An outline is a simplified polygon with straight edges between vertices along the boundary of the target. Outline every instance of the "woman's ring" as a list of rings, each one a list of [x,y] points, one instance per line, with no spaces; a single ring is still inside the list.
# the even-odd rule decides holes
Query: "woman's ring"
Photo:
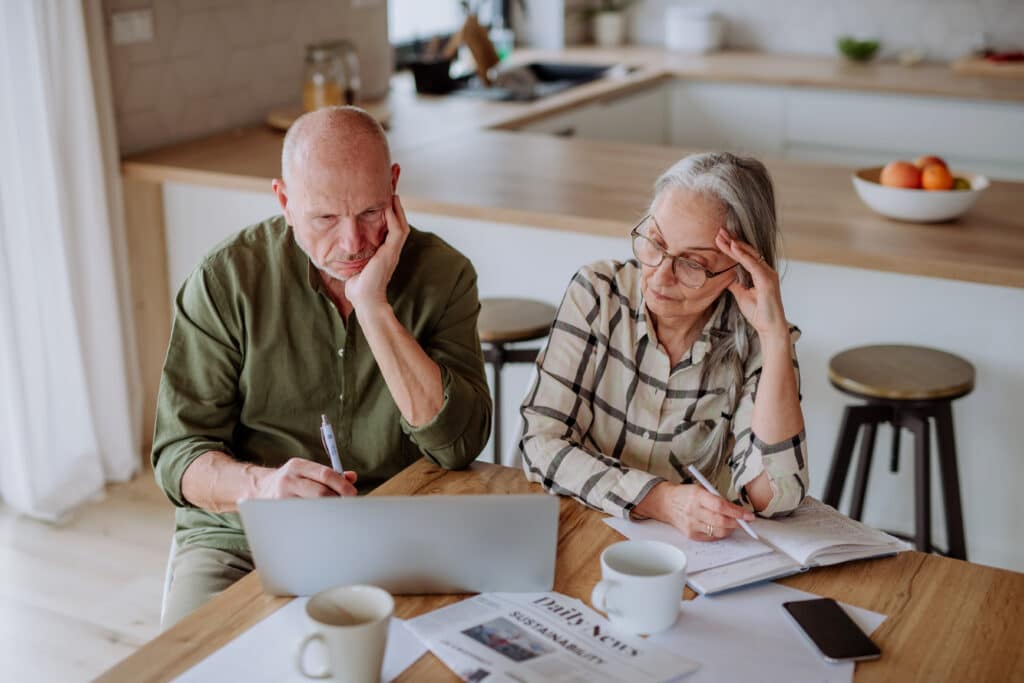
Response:
[[[707,534],[710,538],[714,536],[714,529],[712,525],[708,523],[707,528]]]

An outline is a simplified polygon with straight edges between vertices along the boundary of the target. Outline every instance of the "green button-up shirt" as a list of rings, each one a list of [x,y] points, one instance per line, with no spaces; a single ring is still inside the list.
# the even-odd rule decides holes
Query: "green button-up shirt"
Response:
[[[291,229],[280,215],[245,229],[213,250],[187,279],[176,297],[174,321],[159,390],[152,461],[158,483],[176,506],[177,541],[237,552],[249,551],[237,513],[219,514],[194,507],[181,495],[181,477],[193,460],[209,450],[225,451],[239,460],[276,468],[292,457],[303,457],[331,466],[319,434],[320,414],[326,414],[333,424],[344,469],[358,472],[357,489],[364,494],[424,455],[446,468],[465,468],[483,448],[490,432],[491,406],[477,330],[479,306],[475,271],[468,259],[438,237],[412,228],[386,293],[397,317],[441,368],[445,400],[439,413],[427,424],[412,428],[402,417],[377,366],[354,312],[345,321],[328,297],[317,270],[295,241]]]

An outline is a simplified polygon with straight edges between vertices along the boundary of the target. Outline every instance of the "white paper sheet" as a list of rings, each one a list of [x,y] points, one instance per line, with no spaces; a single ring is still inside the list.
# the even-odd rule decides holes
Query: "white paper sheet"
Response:
[[[212,681],[246,681],[250,683],[305,683],[309,680],[296,670],[295,659],[298,644],[309,630],[303,609],[309,598],[296,598],[175,679],[176,683],[196,683]],[[427,651],[426,647],[405,625],[403,619],[391,618],[381,681],[389,683]],[[315,645],[308,648],[307,666],[314,670],[320,667],[323,661],[323,652]]]
[[[851,683],[854,671],[854,662],[831,664],[824,660],[783,611],[782,602],[794,600],[812,599],[818,596],[774,583],[768,583],[717,595],[684,602],[679,620],[671,630],[651,637],[655,643],[685,656],[699,658],[703,666],[687,679],[687,683],[731,681],[755,681],[759,683],[809,681],[828,683]],[[886,619],[885,615],[841,603],[843,608],[866,633],[870,634]]]
[[[707,569],[732,563],[745,559],[774,552],[771,547],[750,537],[740,528],[727,538],[709,542],[693,541],[687,538],[679,531],[670,525],[656,520],[632,521],[610,517],[603,520],[606,524],[630,539],[660,541],[674,546],[685,552],[687,559],[687,573],[693,574]]]

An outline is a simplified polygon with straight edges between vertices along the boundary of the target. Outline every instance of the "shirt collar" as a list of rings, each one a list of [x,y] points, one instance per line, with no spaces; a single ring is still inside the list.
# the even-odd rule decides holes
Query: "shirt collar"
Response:
[[[715,343],[729,333],[728,326],[728,310],[733,298],[724,291],[719,297],[711,316],[703,328],[700,337],[695,341],[691,350],[691,356],[693,364],[699,364],[712,349]]]
[[[298,243],[295,237],[293,228],[289,224],[288,228],[294,256],[300,269],[305,268],[307,285],[316,293],[327,292],[319,270]]]

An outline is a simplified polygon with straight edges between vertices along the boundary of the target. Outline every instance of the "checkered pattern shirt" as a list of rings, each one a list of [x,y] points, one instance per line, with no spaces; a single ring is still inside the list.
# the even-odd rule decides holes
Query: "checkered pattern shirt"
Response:
[[[571,496],[585,504],[615,516],[630,518],[633,509],[658,482],[693,483],[685,467],[697,461],[697,448],[720,421],[728,421],[732,444],[716,471],[701,472],[729,499],[753,510],[743,487],[766,470],[774,496],[761,514],[767,517],[794,509],[805,495],[808,479],[804,432],[777,445],[763,443],[751,430],[754,399],[763,362],[755,333],[746,363],[742,390],[731,399],[726,372],[702,379],[702,362],[717,340],[733,333],[728,326],[728,307],[737,305],[727,292],[722,295],[700,337],[674,367],[649,324],[641,291],[641,272],[638,262],[604,261],[583,268],[572,278],[544,349],[538,357],[535,378],[521,408],[523,427],[520,449],[527,478],[541,483],[550,493]],[[795,343],[801,332],[791,325],[791,339]],[[799,371],[794,348],[793,361],[799,386]]]

